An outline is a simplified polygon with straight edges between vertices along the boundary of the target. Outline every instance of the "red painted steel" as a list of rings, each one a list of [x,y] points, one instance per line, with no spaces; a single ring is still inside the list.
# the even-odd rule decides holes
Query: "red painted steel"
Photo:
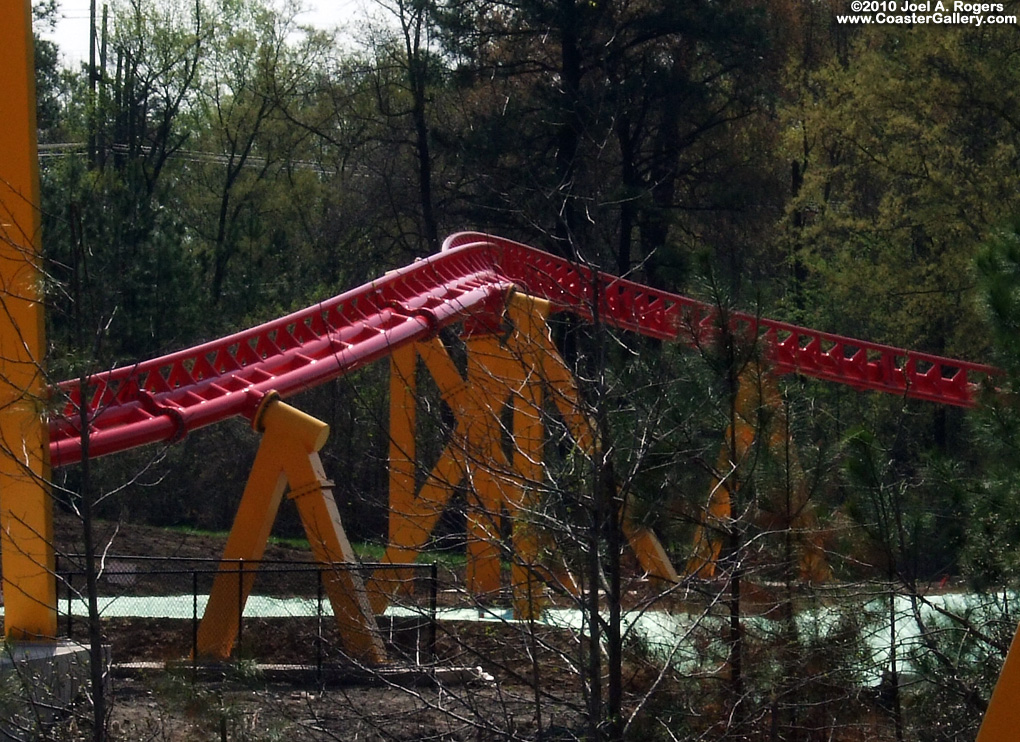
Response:
[[[242,332],[169,355],[90,377],[86,402],[90,423],[89,454],[96,457],[155,442],[176,440],[192,430],[235,416],[251,417],[263,395],[273,390],[286,398],[387,356],[396,347],[427,338],[441,327],[464,321],[484,325],[500,321],[507,293],[515,287],[551,301],[557,309],[656,338],[695,345],[708,342],[716,332],[719,317],[711,305],[614,277],[512,241],[478,233],[460,233],[448,238],[441,253],[387,274],[382,278],[304,310]],[[999,372],[991,367],[893,348],[734,312],[728,319],[732,327],[746,336],[758,336],[765,344],[772,364],[779,373],[797,373],[869,390],[875,390],[957,406],[973,406],[978,388]],[[54,467],[81,460],[78,407],[82,396],[78,381],[67,381],[56,388],[65,401],[62,414],[50,420],[50,453]]]

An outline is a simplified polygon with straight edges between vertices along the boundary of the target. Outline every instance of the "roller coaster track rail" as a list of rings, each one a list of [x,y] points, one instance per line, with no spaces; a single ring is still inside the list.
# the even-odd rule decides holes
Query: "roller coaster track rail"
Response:
[[[81,459],[80,406],[85,396],[90,456],[103,456],[150,443],[174,441],[199,428],[236,416],[253,417],[263,397],[272,391],[286,398],[386,357],[395,348],[431,337],[442,327],[468,320],[494,325],[500,323],[509,291],[518,290],[549,300],[556,310],[654,338],[694,345],[705,345],[718,333],[720,314],[715,306],[596,271],[516,242],[486,234],[467,232],[450,236],[439,254],[388,273],[376,280],[295,313],[195,347],[91,376],[84,395],[77,379],[56,385],[64,408],[50,419],[50,453],[53,466],[73,464]],[[993,367],[872,343],[733,311],[726,318],[734,333],[761,340],[772,369],[779,374],[795,373],[854,387],[962,407],[975,406],[980,388],[991,386],[999,371]]]

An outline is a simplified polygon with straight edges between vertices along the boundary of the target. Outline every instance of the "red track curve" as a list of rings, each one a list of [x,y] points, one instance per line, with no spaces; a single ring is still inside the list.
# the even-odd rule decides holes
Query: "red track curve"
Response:
[[[375,281],[272,322],[169,355],[89,377],[86,407],[90,423],[89,456],[100,456],[159,441],[171,441],[201,427],[235,416],[252,417],[262,397],[272,390],[286,398],[387,356],[394,348],[429,337],[440,327],[469,319],[498,323],[509,291],[514,288],[550,300],[558,311],[568,311],[588,320],[599,319],[609,325],[656,338],[694,344],[705,341],[714,331],[717,313],[711,305],[604,274],[512,241],[478,233],[460,233],[448,238],[441,253],[392,272]],[[866,390],[875,390],[956,406],[973,406],[978,389],[999,372],[991,367],[866,342],[735,312],[730,319],[737,331],[757,335],[764,343],[772,366],[778,373],[797,373]],[[76,380],[57,385],[66,402],[62,414],[50,420],[50,453],[53,466],[69,465],[82,459],[79,422],[80,386]]]

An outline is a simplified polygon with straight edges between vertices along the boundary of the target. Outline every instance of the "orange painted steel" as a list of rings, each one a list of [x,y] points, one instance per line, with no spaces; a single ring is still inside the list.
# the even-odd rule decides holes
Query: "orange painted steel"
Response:
[[[762,344],[772,373],[797,373],[868,389],[952,405],[971,406],[999,372],[991,367],[888,347],[739,313],[722,318],[712,306],[608,275],[497,236],[466,232],[447,239],[442,253],[392,272],[378,280],[296,313],[204,345],[92,377],[87,395],[72,381],[58,387],[66,402],[62,414],[51,421],[51,451],[55,464],[71,463],[81,456],[78,408],[85,405],[90,421],[90,452],[97,456],[148,443],[177,440],[192,430],[235,415],[251,417],[266,393],[273,391],[287,397],[387,356],[401,369],[392,383],[391,417],[399,420],[393,435],[405,449],[391,473],[392,522],[411,533],[391,540],[387,560],[394,563],[415,558],[449,497],[450,483],[467,478],[473,483],[469,577],[473,587],[484,592],[495,585],[496,554],[490,544],[494,524],[483,514],[518,497],[512,486],[470,466],[469,457],[448,448],[418,492],[414,491],[413,408],[413,368],[420,355],[453,410],[461,409],[455,445],[493,459],[507,472],[514,468],[497,456],[492,410],[503,405],[489,378],[514,379],[519,369],[485,335],[496,335],[503,326],[509,296],[516,290],[547,302],[545,313],[565,312],[652,337],[702,347],[719,337],[723,320],[729,333]],[[559,391],[553,398],[581,450],[594,450],[591,429],[570,396],[573,380],[544,331],[532,335],[530,342],[545,345],[540,368],[546,385]],[[675,572],[651,531],[623,524],[648,573],[675,578]],[[472,361],[465,381],[436,338],[439,329],[462,322],[468,330]],[[399,573],[376,574],[370,593],[376,607],[385,602]],[[540,397],[530,391],[519,396],[522,411]]]
[[[798,458],[792,448],[787,415],[776,381],[768,370],[752,363],[739,378],[731,422],[727,429],[711,483],[708,502],[694,535],[694,552],[688,561],[685,570],[688,575],[709,579],[715,576],[726,535],[732,525],[732,500],[741,484],[739,475],[754,463],[747,460],[758,452],[774,456],[782,452],[789,461],[787,491],[781,504],[776,493],[759,493],[771,499],[772,511],[781,514],[779,527],[793,532],[796,543],[801,580],[817,583],[828,582],[832,576],[830,567],[826,558],[814,509],[801,477]],[[754,445],[762,435],[765,439],[759,448]],[[765,417],[769,418],[763,429],[762,421]]]
[[[389,543],[384,561],[396,564],[415,560],[459,482],[468,482],[467,532],[467,589],[474,595],[495,595],[501,588],[501,520],[504,510],[513,523],[511,580],[516,615],[532,617],[540,610],[546,586],[551,582],[570,592],[577,589],[565,566],[557,568],[546,565],[555,551],[540,518],[540,491],[544,488],[542,403],[547,389],[580,450],[590,455],[597,447],[592,425],[584,414],[574,380],[555,348],[547,323],[549,302],[517,293],[510,297],[502,323],[473,324],[466,338],[466,376],[462,376],[439,338],[415,345],[413,353],[395,352],[391,362],[390,508]],[[416,356],[421,358],[457,420],[456,429],[435,467],[417,492],[414,483]],[[661,579],[676,581],[678,576],[653,532],[629,521],[623,527],[644,570]],[[380,611],[406,578],[400,567],[380,569],[369,584],[374,610]],[[504,449],[504,435],[513,441],[511,457]],[[512,425],[506,430],[504,412],[512,409]]]
[[[357,561],[343,528],[332,493],[332,483],[327,479],[318,454],[330,434],[328,425],[287,405],[274,396],[268,396],[256,415],[255,428],[262,433],[262,439],[228,539],[203,618],[198,629],[196,653],[203,658],[225,659],[230,656],[239,628],[244,605],[250,593],[284,492],[289,488],[289,497],[295,501],[315,559],[322,565],[356,565]],[[358,661],[369,664],[381,664],[387,656],[358,570],[340,567],[324,573],[323,585],[332,607],[346,652]]]
[[[1018,628],[1009,648],[977,735],[976,742],[1012,742],[1017,739],[1020,728],[1020,628]]]
[[[542,458],[541,442],[535,437],[540,435],[540,413],[543,389],[548,389],[554,404],[579,450],[590,456],[595,456],[600,445],[597,438],[595,424],[585,413],[574,378],[555,347],[547,321],[553,307],[549,302],[518,294],[508,308],[508,318],[514,328],[525,328],[515,336],[519,340],[515,348],[516,354],[526,362],[524,366],[540,370],[541,385],[527,384],[535,393],[533,411],[521,404],[521,418],[515,417],[515,430],[527,430],[527,440],[516,439],[515,455],[519,471],[530,471],[538,477],[532,482],[541,482],[540,469]],[[621,527],[640,566],[647,575],[670,582],[679,581],[677,573],[654,532],[630,518],[629,500],[625,499]],[[556,579],[569,590],[574,589],[573,579],[563,566],[556,571]],[[533,373],[527,380],[535,378]]]
[[[54,639],[57,630],[53,548],[52,501],[50,496],[47,430],[44,418],[48,395],[42,366],[45,348],[41,286],[43,274],[39,267],[39,192],[35,110],[35,80],[29,0],[6,0],[0,4],[0,26],[5,36],[0,48],[0,292],[3,310],[0,314],[0,550],[2,554],[5,635],[7,639]]]

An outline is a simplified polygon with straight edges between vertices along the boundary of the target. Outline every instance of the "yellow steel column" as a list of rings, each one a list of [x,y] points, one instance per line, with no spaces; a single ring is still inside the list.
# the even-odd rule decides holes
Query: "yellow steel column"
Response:
[[[501,589],[501,519],[507,489],[513,487],[514,474],[503,450],[502,415],[510,392],[506,379],[521,375],[517,369],[518,363],[507,355],[498,338],[489,333],[467,337],[467,379],[472,404],[466,412],[467,428],[467,465],[471,482],[470,504],[467,515],[467,585],[469,592],[475,595],[495,595]]]
[[[390,541],[387,547],[386,560],[393,563],[414,562],[430,536],[439,517],[449,501],[453,488],[463,477],[463,465],[448,447],[444,452],[417,494],[399,513],[390,513],[390,519],[396,517],[399,527],[391,530]]]
[[[341,565],[323,574],[323,585],[339,628],[345,651],[359,661],[374,665],[386,662],[386,653],[360,572],[356,569],[357,559],[343,528],[330,483],[327,479],[317,452],[302,456],[295,452],[284,464],[290,489],[289,497],[294,500],[316,561],[323,565],[336,564]],[[294,429],[307,428],[308,423],[297,416],[308,417],[281,402],[266,410],[265,423],[267,430],[273,425],[289,436]]]
[[[540,489],[545,479],[543,462],[545,429],[542,418],[544,392],[541,373],[543,346],[533,339],[549,333],[546,322],[551,307],[547,301],[516,293],[508,304],[508,315],[515,331],[507,352],[517,354],[517,378],[507,380],[513,389],[513,468],[518,481],[510,503],[513,520],[512,533],[514,552],[511,576],[515,618],[532,619],[540,615],[547,600],[547,584],[557,578],[565,589],[577,588],[566,569],[556,570],[542,563],[543,557],[551,559],[556,556],[553,542],[544,528],[537,522],[541,505]]]
[[[457,485],[464,477],[462,416],[458,411],[463,405],[466,389],[464,382],[442,344],[437,338],[415,345],[413,351],[397,350],[391,359],[390,406],[391,439],[390,454],[391,467],[396,461],[396,472],[391,468],[387,550],[383,561],[395,564],[415,561]],[[418,354],[423,359],[458,421],[455,434],[419,491],[415,493],[414,471],[415,397],[414,365]],[[366,585],[373,609],[377,615],[384,610],[389,601],[407,582],[408,572],[398,567],[378,568]]]
[[[531,521],[539,505],[538,486],[545,476],[542,463],[544,430],[541,417],[544,388],[548,385],[579,449],[590,451],[598,446],[571,376],[551,341],[547,319],[551,308],[549,302],[514,293],[507,304],[508,329],[473,325],[466,339],[467,379],[463,378],[439,339],[417,345],[414,352],[398,350],[391,359],[390,406],[391,446],[389,543],[384,561],[394,564],[416,558],[458,483],[466,478],[470,487],[467,520],[467,579],[469,591],[477,595],[494,594],[501,588],[501,522],[504,506],[514,519],[512,580],[518,616],[537,613],[547,583],[556,578],[565,589],[575,592],[577,588],[568,571],[537,564],[541,557],[554,555],[555,544]],[[458,421],[449,443],[419,492],[414,493],[414,354],[419,354]],[[652,531],[625,520],[623,529],[646,572],[675,582],[677,575]],[[379,568],[368,585],[374,611],[381,612],[403,574],[398,566]],[[503,430],[508,400],[514,405],[511,429]],[[511,441],[514,453],[508,458],[503,445]]]
[[[465,575],[467,591],[475,597],[496,597],[501,589],[501,538],[499,524],[501,517],[501,496],[499,480],[489,471],[478,469],[473,476],[471,490],[468,494],[469,504],[466,521],[467,534],[466,551],[467,558]]]
[[[546,479],[543,464],[545,428],[542,419],[542,408],[547,394],[551,395],[578,448],[590,452],[593,439],[572,377],[552,341],[548,321],[552,308],[550,301],[515,292],[508,303],[507,314],[515,330],[508,340],[508,351],[518,358],[524,375],[516,383],[519,393],[515,398],[514,436],[516,441],[515,470],[522,480],[523,491],[520,507],[528,513],[523,529],[518,529],[518,518],[514,522],[514,547],[522,566],[527,565],[527,574],[519,571],[514,579],[516,615],[522,618],[539,613],[546,600],[546,586],[554,585],[576,596],[580,596],[580,589],[558,551],[549,530],[535,523],[535,511],[541,504],[536,491]],[[536,592],[536,576],[541,580]]]
[[[594,452],[599,445],[593,424],[582,408],[578,391],[572,375],[557,351],[550,335],[547,320],[550,310],[548,302],[517,293],[510,302],[509,313],[519,331],[512,336],[515,352],[527,359],[525,365],[548,385],[554,401],[578,448],[583,451]],[[678,581],[679,577],[660,542],[652,530],[630,520],[629,508],[625,506],[621,525],[630,546],[643,570],[649,575],[670,582]],[[562,576],[569,590],[573,582],[569,575],[563,571]]]
[[[731,512],[731,495],[728,485],[717,477],[713,477],[706,511],[702,515],[701,523],[696,526],[693,541],[693,553],[686,565],[686,574],[705,579],[714,578],[716,565],[720,556],[725,528]],[[725,474],[730,468],[733,460],[730,455],[729,446],[724,444],[717,461],[716,471]]]
[[[389,534],[399,533],[404,526],[401,520],[405,513],[410,513],[415,495],[415,475],[416,447],[415,440],[417,383],[415,374],[416,356],[414,346],[406,346],[394,351],[390,357],[390,374],[389,426],[390,430],[389,453],[389,495],[390,515]]]
[[[466,479],[470,486],[467,517],[467,563],[466,574],[468,590],[474,594],[496,593],[500,586],[500,557],[498,520],[503,501],[503,480],[509,473],[509,466],[503,453],[499,414],[510,390],[495,380],[489,365],[493,354],[499,358],[498,342],[491,334],[485,333],[467,337],[467,380],[463,379],[439,340],[418,346],[421,356],[457,420],[457,426],[443,455],[459,465],[459,477],[449,476],[435,486],[449,486],[449,495],[460,480]]]
[[[415,516],[416,414],[417,394],[416,365],[417,355],[413,345],[397,348],[390,355],[388,489],[388,541],[386,561],[395,562],[415,561],[417,550],[408,547],[419,540],[412,534],[419,528]],[[408,584],[410,577],[407,570],[396,568],[376,571],[366,585],[374,614],[382,614],[391,596],[397,593],[401,586]]]
[[[757,376],[748,372],[739,379],[732,425],[727,427],[716,465],[716,476],[712,480],[707,507],[700,523],[695,530],[693,552],[686,565],[686,574],[707,579],[714,577],[723,542],[723,537],[731,517],[731,505],[734,477],[758,434],[754,422],[757,410],[763,405],[777,405],[777,401],[770,396],[758,393]],[[778,396],[779,390],[771,390]]]
[[[791,529],[794,533],[798,551],[800,579],[812,582],[830,581],[832,574],[825,553],[815,511],[810,500],[795,451],[784,453],[783,448],[792,445],[787,417],[780,392],[774,379],[761,367],[751,367],[740,376],[733,427],[728,427],[715,469],[722,478],[713,477],[707,508],[694,535],[694,550],[686,566],[686,574],[712,579],[721,551],[724,532],[731,514],[731,501],[733,493],[733,474],[744,460],[757,437],[764,434],[768,449],[775,455],[785,455],[792,470],[787,481],[791,491],[765,493],[772,499],[772,512],[782,514],[766,527],[768,531]],[[767,430],[757,430],[760,408],[770,411],[770,424]]]
[[[645,526],[636,524],[630,517],[629,500],[625,505],[621,524],[623,532],[643,571],[649,576],[673,583],[678,582],[680,578],[660,541],[652,529]]]
[[[262,557],[285,488],[289,485],[314,555],[321,564],[339,562],[354,566],[356,560],[342,526],[329,483],[325,476],[318,453],[328,437],[328,425],[281,402],[274,395],[266,398],[256,418],[255,427],[263,431],[263,437],[236,516],[199,630],[197,652],[200,656],[224,658],[229,655],[236,637],[242,611],[254,582],[257,563]],[[324,583],[346,650],[359,661],[375,664],[385,661],[385,653],[360,575],[356,570],[341,568],[327,574]],[[237,566],[244,562],[253,562],[250,571],[240,572]]]
[[[5,36],[0,48],[0,532],[5,610],[5,634],[8,639],[54,638],[57,630],[52,517],[52,504],[48,488],[49,477],[47,431],[43,416],[45,388],[43,373],[44,338],[39,265],[39,196],[35,109],[35,83],[30,0],[6,0],[0,3],[0,26]]]
[[[266,545],[287,484],[280,452],[273,444],[274,440],[263,437],[243,493],[223,554],[218,574],[215,578],[204,615],[198,629],[197,654],[202,657],[217,658],[229,658],[237,635],[241,613],[253,586],[258,562],[263,557]]]
[[[452,495],[453,487],[463,477],[463,468],[448,446],[416,496],[406,503],[403,512],[390,511],[390,536],[383,561],[392,564],[413,563],[426,543],[438,519]],[[366,585],[373,611],[376,615],[381,614],[395,595],[402,591],[407,582],[407,571],[399,567],[379,567]]]
[[[1011,742],[1016,739],[1020,730],[1020,705],[1017,701],[1020,697],[1020,629],[1019,627],[1012,641],[977,735],[976,742]]]
[[[511,504],[514,556],[511,575],[515,617],[525,619],[538,618],[544,606],[546,593],[545,580],[549,578],[549,572],[541,567],[540,541],[543,528],[537,522],[540,505],[539,487],[544,479],[543,461],[544,427],[541,416],[542,387],[537,378],[530,378],[523,383],[514,398],[514,469],[520,481]]]

